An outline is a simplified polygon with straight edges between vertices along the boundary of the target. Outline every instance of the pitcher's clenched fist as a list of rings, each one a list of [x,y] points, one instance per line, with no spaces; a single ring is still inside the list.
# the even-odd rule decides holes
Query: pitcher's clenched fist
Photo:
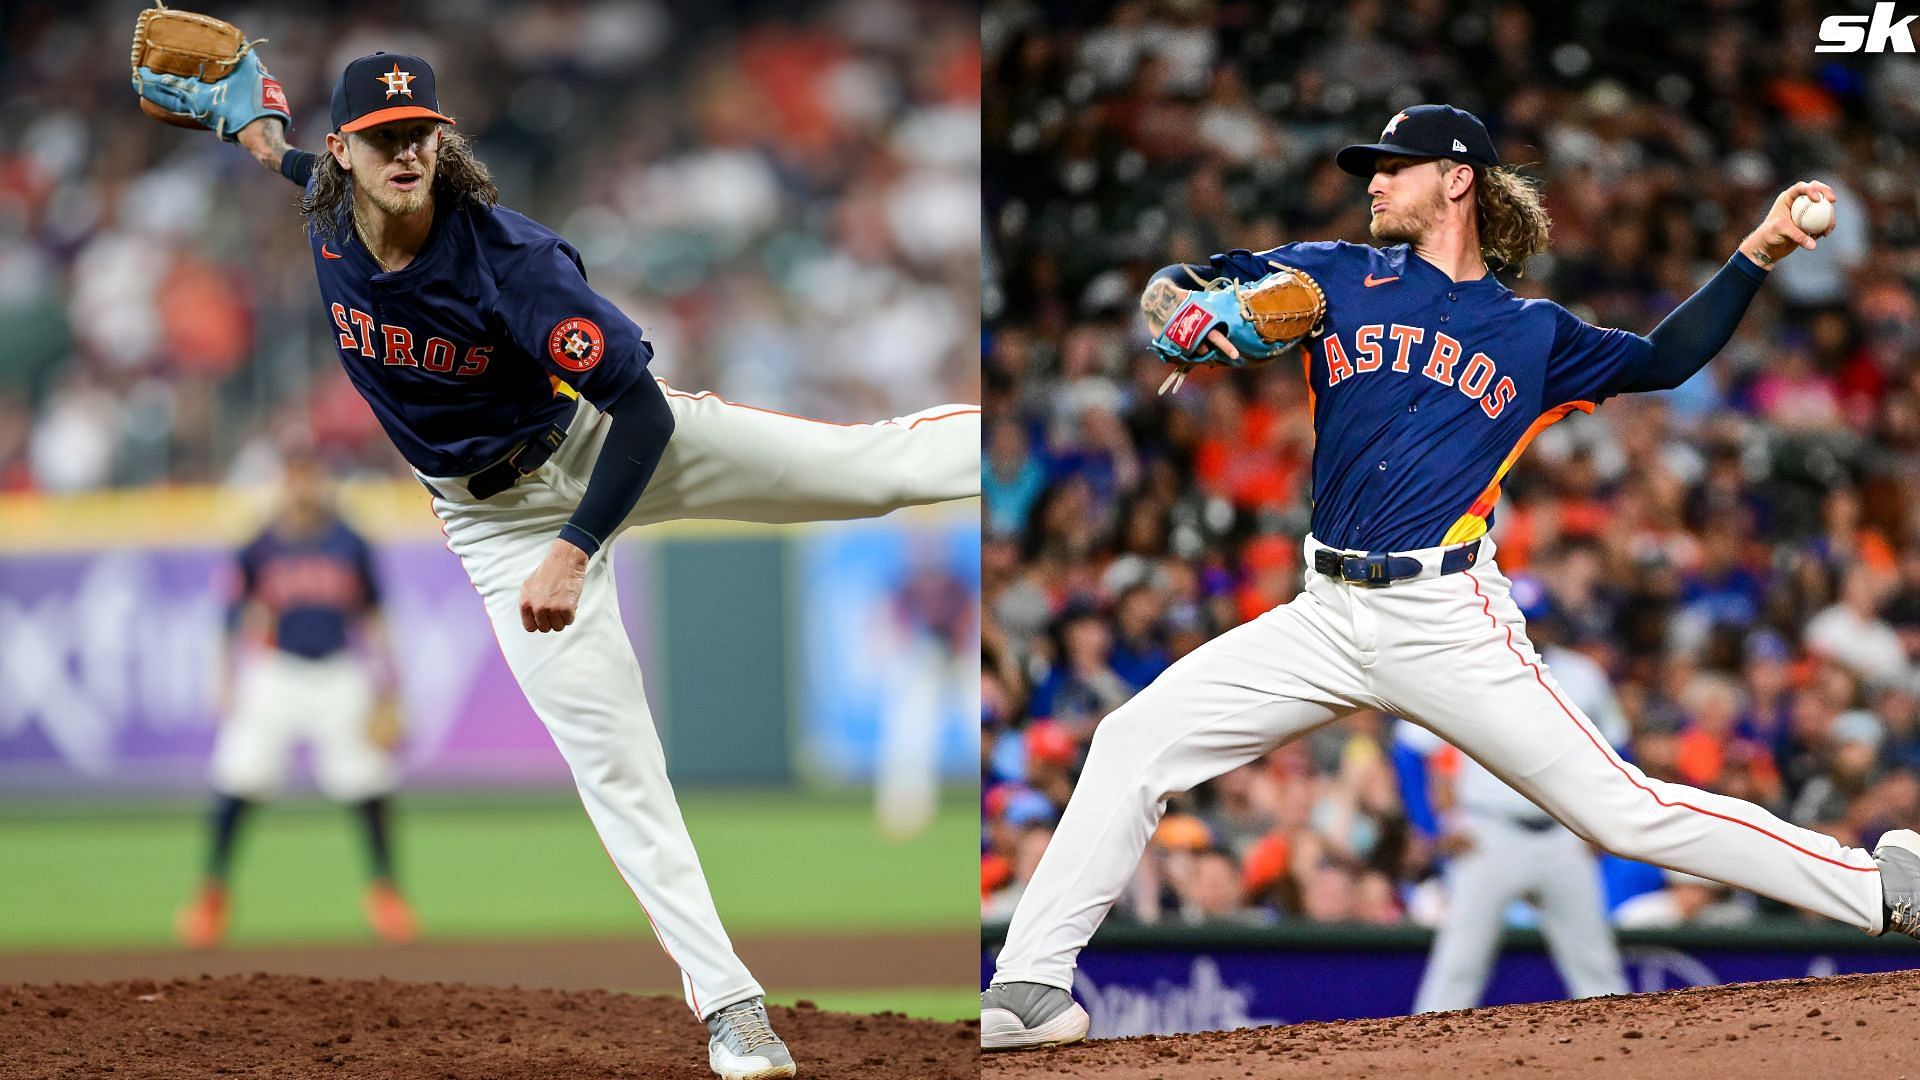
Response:
[[[574,621],[584,584],[589,555],[566,540],[555,539],[539,568],[527,580],[521,589],[520,610],[524,629],[530,632],[562,631]]]

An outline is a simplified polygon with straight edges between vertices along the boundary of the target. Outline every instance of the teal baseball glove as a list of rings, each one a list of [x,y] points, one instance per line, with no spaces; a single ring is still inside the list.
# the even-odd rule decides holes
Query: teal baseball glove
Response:
[[[1325,297],[1318,284],[1302,271],[1276,265],[1275,272],[1247,285],[1224,278],[1205,283],[1205,288],[1188,291],[1162,278],[1151,283],[1142,298],[1142,307],[1159,327],[1151,344],[1164,360],[1177,368],[1160,387],[1161,394],[1177,391],[1192,368],[1206,364],[1234,368],[1260,365],[1274,360],[1314,331],[1325,314]],[[1232,345],[1232,354],[1216,345],[1215,331]]]
[[[132,84],[141,97],[141,109],[152,117],[178,126],[207,128],[226,141],[235,141],[241,128],[261,117],[277,117],[290,125],[290,109],[280,84],[269,75],[253,46],[236,26],[208,16],[166,8],[156,0],[156,7],[140,12],[132,50]]]

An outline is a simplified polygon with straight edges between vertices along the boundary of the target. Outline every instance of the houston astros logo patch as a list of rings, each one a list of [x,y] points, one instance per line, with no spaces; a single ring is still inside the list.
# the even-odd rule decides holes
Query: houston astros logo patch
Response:
[[[387,86],[386,97],[391,98],[397,94],[401,94],[411,98],[412,94],[410,84],[414,76],[411,72],[402,71],[396,62],[390,71],[379,76],[379,79]]]
[[[601,359],[604,348],[604,337],[600,328],[592,321],[583,317],[570,317],[559,322],[549,335],[549,354],[553,362],[571,371],[584,372],[594,367]]]

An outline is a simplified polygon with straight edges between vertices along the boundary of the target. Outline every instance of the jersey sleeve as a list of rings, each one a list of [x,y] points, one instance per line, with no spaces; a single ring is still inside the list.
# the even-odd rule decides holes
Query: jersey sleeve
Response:
[[[1330,260],[1339,257],[1341,249],[1348,246],[1335,242],[1305,242],[1284,245],[1259,253],[1240,248],[1213,255],[1206,264],[1187,264],[1194,275],[1206,281],[1223,277],[1244,283],[1256,281],[1274,272],[1276,263],[1303,271],[1310,276],[1320,273]],[[1177,282],[1186,287],[1192,287],[1186,282]]]
[[[1306,273],[1310,276],[1324,276],[1332,270],[1335,264],[1344,261],[1348,266],[1365,265],[1375,249],[1336,241],[1316,241],[1287,244],[1251,256],[1258,264],[1258,277],[1273,272],[1274,264],[1280,264]]]
[[[1554,324],[1552,344],[1546,372],[1544,406],[1549,408],[1566,403],[1580,401],[1597,403],[1623,391],[1628,372],[1637,368],[1652,351],[1652,345],[1645,337],[1618,329],[1594,327],[1554,303],[1551,307]]]
[[[563,241],[551,240],[529,246],[520,257],[501,267],[500,292],[493,311],[505,336],[603,411],[643,375],[653,353],[639,326],[589,286],[578,253]]]

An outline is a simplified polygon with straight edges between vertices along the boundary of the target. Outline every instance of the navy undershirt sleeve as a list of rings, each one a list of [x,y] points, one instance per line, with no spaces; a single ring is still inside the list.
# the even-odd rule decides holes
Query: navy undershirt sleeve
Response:
[[[283,157],[279,170],[283,176],[304,189],[310,180],[318,156],[316,152],[297,149],[290,149]]]
[[[1737,252],[1708,283],[1666,317],[1647,337],[1653,347],[1644,359],[1624,373],[1621,390],[1632,392],[1674,389],[1687,381],[1727,344],[1767,274],[1743,253]]]
[[[613,533],[642,496],[674,431],[674,418],[664,395],[655,380],[642,377],[629,388],[606,410],[610,423],[605,442],[591,472],[586,490],[570,521],[561,528],[559,536],[592,556]]]

